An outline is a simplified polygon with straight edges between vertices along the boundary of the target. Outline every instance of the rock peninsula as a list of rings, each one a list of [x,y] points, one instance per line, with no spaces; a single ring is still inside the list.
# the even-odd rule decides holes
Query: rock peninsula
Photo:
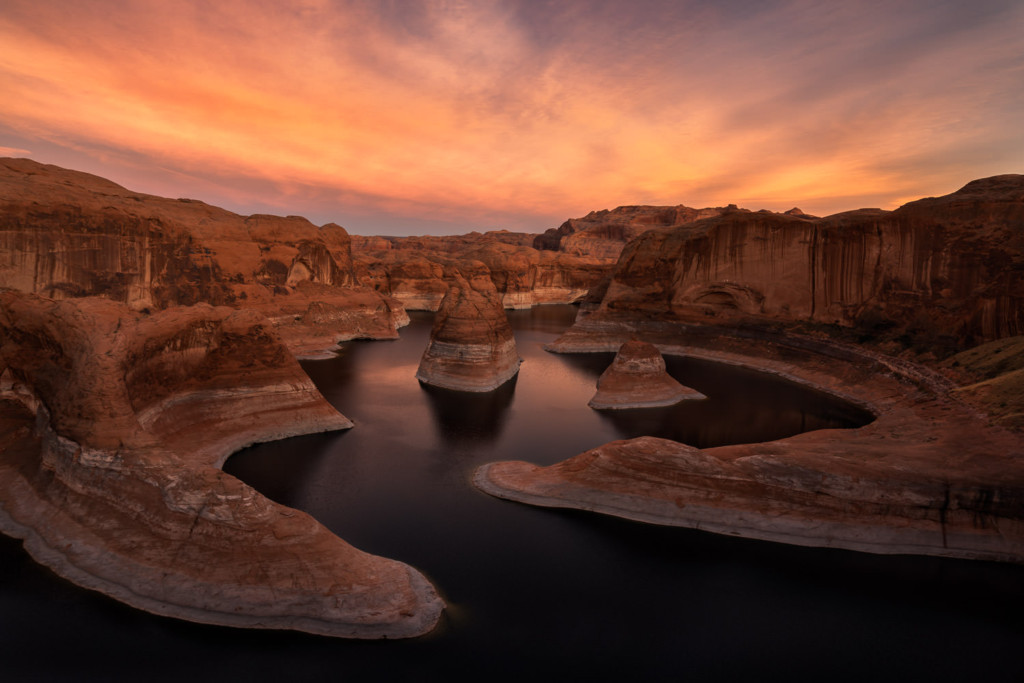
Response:
[[[707,398],[703,394],[678,382],[668,374],[663,357],[655,345],[631,339],[620,347],[612,363],[599,378],[596,393],[589,403],[590,407],[597,409],[622,409],[667,406],[686,400],[697,400]]]
[[[469,281],[459,276],[447,292],[436,315],[430,338],[419,365],[416,376],[420,381],[434,386],[460,391],[485,392],[493,390],[512,379],[519,371],[520,362],[512,330],[493,284],[487,277],[479,277]]]
[[[1024,176],[1008,175],[974,181],[949,196],[914,201],[894,211],[862,210],[818,219],[794,212],[783,215],[734,209],[686,225],[648,230],[625,247],[609,280],[590,294],[591,306],[549,350],[570,353],[614,350],[634,337],[656,345],[664,354],[682,354],[759,369],[825,391],[869,409],[876,419],[860,429],[811,432],[773,442],[704,449],[650,438],[607,444],[547,468],[521,462],[493,463],[475,473],[476,486],[494,495],[531,504],[592,510],[639,520],[783,542],[885,553],[907,553],[1024,562],[1024,437],[1015,426],[1018,413],[1006,408],[1008,392],[1019,386],[1017,365],[987,363],[985,354],[1005,350],[1024,329]],[[988,341],[977,355],[963,350],[953,365],[938,363],[944,355]],[[974,383],[953,371],[992,372]]]
[[[444,605],[424,576],[406,564],[358,551],[303,512],[278,505],[219,469],[229,454],[249,444],[312,432],[349,428],[351,423],[324,400],[265,318],[253,312],[201,304],[142,315],[108,299],[84,298],[56,301],[10,291],[0,292],[0,530],[21,539],[35,559],[71,581],[150,612],[206,623],[256,628],[292,629],[327,635],[358,638],[411,637],[432,630]]]

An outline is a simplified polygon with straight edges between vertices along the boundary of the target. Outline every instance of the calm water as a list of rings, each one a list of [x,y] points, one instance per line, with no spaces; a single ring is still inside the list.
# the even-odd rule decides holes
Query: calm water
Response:
[[[0,673],[33,680],[378,680],[441,680],[459,675],[488,680],[575,678],[649,680],[839,679],[944,680],[961,677],[1024,680],[1024,568],[932,558],[886,557],[719,537],[691,530],[654,527],[582,513],[539,509],[490,498],[467,483],[477,465],[507,458],[549,464],[614,439],[649,433],[703,446],[780,437],[808,429],[849,426],[867,419],[860,411],[757,374],[688,360],[669,359],[670,372],[711,399],[681,407],[605,414],[585,406],[612,355],[558,356],[540,349],[571,322],[574,308],[547,307],[510,314],[524,363],[516,382],[484,397],[422,387],[413,376],[429,332],[429,316],[417,316],[398,342],[350,342],[336,359],[304,364],[327,398],[357,424],[347,432],[298,438],[252,448],[233,456],[224,468],[279,502],[306,510],[356,547],[411,563],[432,578],[451,605],[439,631],[412,641],[352,642],[285,632],[254,632],[190,624],[151,616],[66,584],[30,562],[15,541],[0,542],[0,642],[5,648]]]

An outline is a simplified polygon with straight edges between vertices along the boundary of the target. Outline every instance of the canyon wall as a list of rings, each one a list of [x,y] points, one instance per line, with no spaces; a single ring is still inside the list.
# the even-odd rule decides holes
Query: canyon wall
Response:
[[[436,311],[456,274],[469,279],[483,273],[491,278],[505,308],[528,308],[534,305],[577,302],[611,270],[614,260],[578,256],[535,249],[512,240],[504,241],[490,238],[495,233],[488,233],[475,240],[467,236],[439,237],[424,243],[437,249],[420,248],[425,238],[392,238],[387,249],[363,250],[358,246],[353,249],[354,267],[357,281],[402,302],[407,309]],[[378,246],[373,240],[364,238],[357,243],[371,247]]]
[[[654,228],[674,226],[717,215],[729,209],[717,208],[694,209],[683,205],[673,206],[622,206],[612,210],[594,211],[581,218],[569,219],[558,228],[548,230],[534,239],[533,247],[540,250],[558,251],[578,256],[606,259],[617,259],[625,245],[645,232]]]
[[[605,313],[624,312],[696,321],[717,322],[755,319],[786,322],[803,321],[857,328],[870,336],[885,332],[905,334],[935,345],[966,345],[1024,332],[1024,176],[1008,175],[974,181],[952,195],[912,202],[894,211],[862,210],[817,219],[804,216],[733,210],[683,226],[648,230],[625,248],[599,305]]]
[[[142,316],[108,299],[84,298],[55,301],[8,291],[0,293],[0,531],[24,540],[26,549],[41,563],[74,582],[151,612],[207,623],[258,628],[286,628],[337,636],[370,638],[415,636],[431,630],[444,606],[427,580],[412,567],[356,550],[304,513],[278,505],[218,468],[229,454],[250,444],[306,433],[349,428],[351,423],[324,400],[265,319],[255,313],[201,304]]]
[[[264,215],[242,216],[195,200],[163,198],[134,192],[98,177],[24,159],[0,159],[0,286],[58,299],[97,295],[125,303],[134,310],[154,310],[200,302],[256,309],[275,317],[275,323],[294,322],[313,301],[327,301],[337,307],[349,307],[347,299],[355,294],[349,234],[335,223],[318,227],[303,218]],[[373,335],[394,336],[397,321],[377,314],[401,307],[369,289],[379,305],[361,308],[369,316],[361,325]],[[340,328],[335,331],[339,340],[361,335]]]

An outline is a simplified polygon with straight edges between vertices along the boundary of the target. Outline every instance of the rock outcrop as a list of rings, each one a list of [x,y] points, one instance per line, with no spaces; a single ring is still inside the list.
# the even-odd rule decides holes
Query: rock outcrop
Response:
[[[622,409],[667,406],[686,400],[705,399],[705,395],[681,384],[669,375],[662,355],[654,345],[636,340],[631,340],[620,347],[612,363],[599,378],[595,395],[589,402],[589,406],[596,409]]]
[[[276,504],[219,469],[229,454],[249,444],[306,433],[347,428],[352,424],[324,400],[265,319],[253,312],[201,305],[141,315],[107,299],[87,298],[54,301],[8,291],[0,293],[0,529],[20,539],[35,559],[72,581],[148,611],[199,622],[245,627],[293,629],[329,635],[362,638],[407,637],[430,631],[444,606],[427,580],[410,566],[356,550],[304,513]]]
[[[635,519],[784,542],[887,553],[912,553],[1024,562],[1024,436],[994,423],[1013,427],[1019,423],[1020,364],[1012,337],[1024,330],[1024,176],[1010,175],[974,181],[951,195],[912,202],[894,211],[861,210],[818,219],[793,211],[783,215],[734,209],[687,225],[649,230],[625,247],[611,278],[590,294],[588,310],[549,350],[565,352],[610,351],[633,337],[654,343],[665,353],[681,353],[764,370],[831,392],[870,409],[877,420],[857,430],[823,430],[773,442],[699,450],[680,444],[647,438],[609,444],[546,469],[523,463],[496,463],[478,471],[476,485],[495,495],[534,504],[595,510]],[[964,387],[905,357],[908,348],[924,361],[984,340],[1001,340],[955,356],[943,372],[963,372],[977,380]]]
[[[603,259],[617,259],[626,244],[645,232],[654,228],[676,226],[717,215],[729,209],[725,208],[713,208],[695,209],[683,205],[673,206],[622,206],[612,210],[594,211],[581,218],[569,219],[556,229],[550,229],[535,238],[533,247],[540,250],[559,251],[578,256]]]
[[[700,449],[651,437],[610,443],[546,468],[523,462],[497,462],[477,470],[474,481],[484,491],[503,498],[537,505],[588,510],[659,524],[690,527],[718,533],[804,545],[842,548],[878,553],[909,553],[1024,563],[1024,440],[1020,435],[994,426],[971,408],[950,397],[951,383],[925,368],[851,346],[790,335],[738,334],[729,329],[698,328],[687,324],[635,320],[617,331],[605,320],[604,337],[594,340],[590,350],[605,350],[616,336],[636,335],[657,342],[662,351],[752,367],[828,391],[870,409],[877,419],[856,430],[821,430],[771,442]],[[575,351],[587,350],[583,338],[576,338]]]
[[[481,277],[470,281],[457,277],[445,296],[436,315],[430,338],[419,365],[416,376],[420,381],[434,386],[461,391],[484,392],[495,389],[511,379],[518,373],[520,362],[512,330],[497,294],[489,279]]]
[[[821,218],[736,210],[679,227],[649,230],[624,249],[601,303],[601,310],[701,322],[746,321],[799,322],[842,326],[876,340],[885,337],[921,349],[944,353],[984,341],[1024,333],[1024,176],[1010,175],[974,181],[950,196],[914,201],[894,211],[862,210]]]
[[[439,246],[436,250],[414,248],[400,238],[392,238],[387,249],[367,250],[353,249],[357,282],[400,301],[407,309],[436,311],[455,275],[470,278],[483,274],[490,276],[505,308],[521,309],[544,304],[577,302],[610,271],[614,261],[539,250],[523,245],[488,239],[488,233],[475,242],[462,235],[435,240],[453,240],[453,244],[442,247],[429,240],[425,246]],[[369,246],[380,246],[369,240],[362,240]],[[423,238],[416,238],[411,244],[419,245]]]
[[[317,228],[304,218],[262,215],[242,216],[195,200],[169,199],[133,192],[102,178],[24,159],[0,159],[0,286],[57,299],[86,296],[101,296],[126,303],[133,310],[153,310],[202,302],[272,312],[285,307],[302,309],[321,299],[335,307],[346,307],[353,294],[363,302],[368,295],[379,299],[374,312],[401,308],[373,291],[354,289],[350,239],[344,228],[331,223]],[[362,319],[361,330],[384,327],[384,336],[394,337],[396,321],[385,316],[376,323]],[[352,338],[361,335],[339,326],[335,330],[337,338]],[[297,316],[274,316],[277,324],[292,324]]]

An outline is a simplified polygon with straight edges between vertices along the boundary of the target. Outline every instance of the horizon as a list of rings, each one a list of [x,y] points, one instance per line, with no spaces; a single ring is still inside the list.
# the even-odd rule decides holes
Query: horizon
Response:
[[[142,194],[192,198],[242,214],[301,215],[317,225],[334,222],[356,235],[438,235],[503,230],[538,233],[594,211],[632,205],[747,208],[783,212],[795,207],[819,216],[864,208],[894,209],[908,201],[955,192],[973,179],[1022,171],[1024,102],[1024,5],[1008,0],[928,2],[921,0],[840,7],[802,0],[769,3],[649,0],[547,3],[438,1],[419,3],[309,0],[284,8],[243,0],[219,4],[134,2],[33,2],[10,0],[0,21],[0,84],[8,95],[0,119],[0,156],[17,156],[97,175]]]

